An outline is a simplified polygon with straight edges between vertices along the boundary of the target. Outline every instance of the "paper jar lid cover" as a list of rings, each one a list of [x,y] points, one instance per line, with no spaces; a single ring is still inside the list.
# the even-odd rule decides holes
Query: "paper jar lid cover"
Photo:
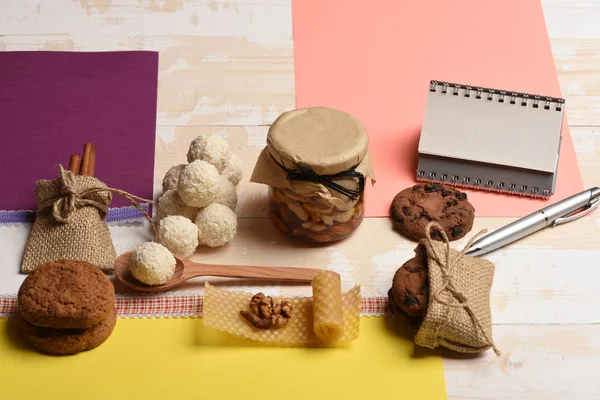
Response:
[[[294,169],[297,164],[302,164],[310,168],[319,175],[327,175],[340,173],[360,164],[367,154],[369,141],[367,133],[359,120],[345,112],[323,107],[314,107],[289,111],[282,114],[274,121],[269,130],[267,141],[267,147],[270,154],[276,161],[289,169]]]
[[[314,107],[285,112],[276,119],[270,128],[267,139],[267,145],[260,153],[249,182],[260,183],[279,188],[289,189],[303,196],[318,196],[329,201],[335,206],[344,207],[349,200],[346,195],[310,180],[288,180],[288,171],[299,169],[299,164],[309,168],[318,175],[335,175],[355,167],[354,171],[370,179],[373,184],[375,179],[368,151],[368,136],[363,126],[357,119],[342,111],[321,107]],[[358,178],[335,179],[335,183],[352,191],[361,188]]]

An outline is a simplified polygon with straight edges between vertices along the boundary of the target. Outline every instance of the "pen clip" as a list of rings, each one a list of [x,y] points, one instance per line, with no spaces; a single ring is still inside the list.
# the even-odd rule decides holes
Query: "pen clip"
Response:
[[[596,198],[589,202],[581,211],[577,211],[568,215],[564,217],[558,218],[552,222],[551,226],[553,227],[562,224],[567,223],[580,218],[592,212],[600,203],[600,198]]]

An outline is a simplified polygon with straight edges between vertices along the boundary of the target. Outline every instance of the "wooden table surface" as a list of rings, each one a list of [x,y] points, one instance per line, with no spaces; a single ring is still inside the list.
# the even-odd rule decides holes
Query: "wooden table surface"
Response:
[[[233,149],[244,161],[246,174],[240,186],[239,234],[229,247],[196,255],[208,262],[306,266],[324,265],[339,272],[344,280],[359,282],[367,293],[386,293],[394,270],[411,255],[414,244],[399,240],[386,219],[368,219],[351,239],[329,247],[299,249],[276,232],[265,217],[266,188],[248,183],[248,176],[265,141],[268,125],[283,111],[295,108],[291,0],[71,0],[31,0],[27,1],[2,1],[0,8],[0,51],[21,50],[63,50],[76,51],[145,49],[160,51],[159,91],[155,181],[157,194],[162,177],[170,166],[184,161],[188,143],[198,134],[215,131],[228,139]],[[575,223],[542,232],[489,256],[498,265],[491,298],[495,341],[504,354],[498,358],[491,352],[481,357],[457,357],[448,353],[443,357],[449,398],[572,399],[600,398],[600,291],[595,277],[600,269],[600,212]],[[586,188],[600,183],[600,2],[593,0],[543,0],[543,6],[582,176]],[[494,229],[511,221],[503,218],[477,218],[473,231]]]

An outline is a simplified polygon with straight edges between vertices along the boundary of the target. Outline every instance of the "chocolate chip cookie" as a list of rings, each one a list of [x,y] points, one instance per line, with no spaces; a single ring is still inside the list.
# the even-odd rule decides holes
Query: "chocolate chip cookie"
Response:
[[[393,200],[390,211],[393,222],[394,228],[408,238],[417,241],[425,238],[425,227],[431,221],[436,221],[441,225],[450,241],[462,238],[471,230],[474,218],[475,209],[468,201],[467,194],[454,188],[432,183],[417,184],[398,193]],[[438,240],[442,239],[441,233],[437,230],[432,230],[431,237]]]
[[[86,262],[78,261],[65,260],[48,263],[40,266],[27,277],[21,286],[18,293],[18,308],[21,315],[26,321],[35,326],[62,329],[87,329],[103,321],[114,307],[115,293],[113,285],[100,269]]]
[[[391,311],[395,314],[405,314],[410,320],[414,321],[422,319],[427,312],[429,300],[429,286],[427,270],[427,260],[426,255],[419,254],[405,263],[396,271],[393,279],[392,286],[388,293],[388,298]]]
[[[19,333],[24,340],[40,350],[47,353],[60,355],[73,354],[93,349],[101,345],[111,334],[116,324],[116,311],[114,305],[109,311],[105,319],[98,324],[88,329],[58,329],[34,326],[21,317],[19,325]]]

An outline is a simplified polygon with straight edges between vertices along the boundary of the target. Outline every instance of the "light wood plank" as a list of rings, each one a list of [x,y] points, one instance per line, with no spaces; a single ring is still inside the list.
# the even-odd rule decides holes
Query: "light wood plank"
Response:
[[[570,126],[597,126],[600,122],[600,109],[598,105],[600,98],[600,85],[595,77],[600,66],[600,58],[596,56],[600,50],[600,41],[596,39],[577,40],[567,39],[552,39],[552,47],[562,94],[566,102],[566,112]]]
[[[103,51],[112,50],[151,50],[160,52],[157,122],[159,126],[232,125],[269,125],[279,114],[295,107],[293,48],[291,25],[291,5],[289,1],[270,0],[256,1],[227,1],[223,2],[199,0],[180,2],[174,0],[162,2],[112,1],[104,0],[76,1],[56,0],[51,3],[38,1],[26,4],[11,3],[0,11],[0,51],[25,50]]]
[[[542,0],[544,14],[553,52],[562,93],[566,100],[566,110],[569,124],[573,126],[596,126],[600,124],[600,110],[597,106],[600,99],[600,88],[594,74],[600,69],[600,62],[597,56],[600,42],[600,27],[596,22],[600,16],[600,3],[595,0]]]
[[[254,216],[263,209],[266,198],[266,188],[262,185],[250,184],[249,179],[260,151],[266,146],[267,126],[218,126],[157,126],[156,158],[155,165],[155,188],[159,195],[162,179],[169,168],[180,163],[186,162],[186,154],[190,143],[196,136],[209,133],[215,133],[229,141],[232,152],[243,160],[244,170],[244,177],[238,188],[240,202],[237,211],[239,217],[250,217]],[[576,151],[581,174],[585,187],[600,186],[600,129],[580,128],[572,128],[571,133]]]
[[[600,4],[595,0],[541,0],[542,5],[544,10],[549,9],[555,8],[570,9],[578,9],[585,8],[583,9],[595,8],[599,8]],[[552,20],[551,23],[555,23]]]
[[[294,243],[276,231],[264,217],[266,200],[264,188],[248,183],[249,174],[266,135],[266,127],[279,113],[294,107],[293,53],[290,0],[181,1],[93,0],[35,0],[31,2],[6,2],[0,11],[0,50],[111,50],[144,49],[161,51],[158,113],[156,187],[169,167],[184,160],[188,142],[197,134],[214,131],[230,139],[233,151],[244,159],[245,177],[239,188],[242,199],[238,208],[240,230],[237,239],[224,248],[199,252],[195,257],[200,261],[272,265],[323,266],[340,272],[346,284],[356,281],[365,285],[365,292],[385,293],[394,270],[411,255],[414,244],[404,240],[392,231],[388,220],[367,220],[352,238],[339,244],[317,248]],[[450,398],[578,399],[600,398],[596,371],[599,360],[599,325],[521,325],[527,324],[600,322],[600,299],[596,287],[600,217],[594,215],[579,222],[544,231],[489,256],[497,266],[491,301],[494,325],[494,336],[504,355],[497,359],[491,352],[482,357],[457,359],[445,352],[446,381]],[[570,124],[584,127],[600,125],[600,87],[595,76],[600,69],[600,25],[600,3],[595,0],[543,0],[546,21]],[[600,135],[595,128],[571,128],[585,186],[600,184]],[[511,221],[507,219],[477,219],[473,232],[482,228],[495,229]],[[465,240],[452,244],[459,248]]]
[[[174,1],[156,2],[110,1],[102,0],[73,2],[62,0],[49,3],[34,2],[28,5],[11,4],[3,11],[4,19],[0,25],[0,32],[6,35],[0,42],[0,50],[52,49],[69,50],[151,49],[161,51],[161,91],[159,95],[159,125],[252,124],[269,124],[279,113],[294,107],[293,50],[291,27],[291,7],[284,1],[236,2],[192,1],[181,3]],[[571,7],[567,2],[545,2],[545,13],[562,91],[567,100],[567,114],[570,124],[580,126],[594,126],[600,123],[599,111],[593,104],[598,102],[597,83],[592,72],[599,67],[593,55],[599,34],[580,30],[597,26],[588,20],[595,20],[598,9],[593,2],[581,1]],[[566,27],[564,31],[555,31],[552,27]],[[264,62],[263,57],[272,57],[271,62]],[[553,20],[570,21],[561,24]]]
[[[216,133],[228,140],[234,153],[242,157],[244,164],[244,177],[239,186],[240,202],[236,211],[239,218],[238,237],[224,248],[200,252],[193,257],[199,261],[222,263],[264,265],[284,265],[329,268],[339,272],[347,286],[358,282],[365,293],[385,295],[391,284],[391,278],[396,269],[412,256],[415,243],[406,240],[391,230],[391,223],[385,219],[367,219],[357,232],[349,239],[331,246],[315,247],[298,244],[276,231],[267,218],[266,210],[268,198],[265,186],[248,182],[258,154],[266,144],[267,127],[160,127],[158,133],[155,183],[158,189],[164,175],[171,166],[185,161],[185,154],[192,139],[199,134]],[[600,217],[593,215],[580,221],[540,232],[488,256],[497,266],[496,277],[491,300],[495,323],[583,323],[600,321],[600,311],[577,308],[580,303],[593,304],[600,301],[600,296],[591,280],[579,278],[589,269],[587,260],[600,257],[597,238],[600,231]],[[572,130],[585,184],[590,187],[600,181],[600,135],[591,129],[577,128]],[[504,218],[477,218],[472,234],[484,228],[492,231],[515,220]],[[453,247],[462,249],[468,238],[453,243]],[[189,287],[193,290],[202,289],[197,285]]]
[[[582,179],[586,188],[596,186],[600,186],[600,129],[596,128],[571,128],[571,133],[573,140],[575,150],[577,155],[578,163]]]
[[[578,399],[600,399],[600,382],[597,367],[600,363],[600,325],[578,325],[562,326],[558,325],[540,326],[517,325],[501,326],[494,325],[493,332],[496,344],[504,354],[499,358],[490,351],[479,357],[458,357],[453,354],[445,353],[444,364],[447,389],[449,399],[512,399],[516,400],[535,399],[553,400]]]
[[[26,2],[4,2],[0,15],[0,34],[50,35],[67,33],[73,35],[75,43],[85,37],[91,41],[100,42],[117,37],[125,39],[131,35],[175,35],[247,37],[251,41],[271,44],[283,41],[288,42],[292,32],[291,19],[291,2],[287,0],[152,0],[145,1],[129,0],[33,0]]]
[[[245,38],[229,37],[157,36],[129,36],[124,42],[107,40],[100,43],[86,43],[75,45],[69,35],[8,35],[0,38],[0,51],[23,50],[54,50],[77,51],[120,50],[138,49],[160,51],[159,68],[157,126],[238,125],[267,125],[283,112],[295,107],[294,87],[293,49],[287,45],[266,47],[256,43],[250,43]]]
[[[556,38],[569,39],[596,39],[600,38],[600,29],[596,22],[600,11],[597,0],[542,0],[544,14],[546,21],[549,37],[552,39]]]
[[[594,306],[600,303],[600,293],[597,289],[597,282],[600,277],[600,269],[590,266],[590,261],[600,259],[600,250],[597,246],[600,219],[587,218],[575,224],[569,224],[531,236],[508,247],[485,256],[496,265],[491,301],[493,322],[499,324],[529,323],[534,324],[557,323],[600,323],[600,307]],[[407,240],[392,230],[390,221],[383,219],[366,219],[356,232],[346,240],[330,245],[317,247],[297,242],[278,232],[266,218],[239,218],[237,237],[224,247],[216,249],[200,249],[191,259],[200,262],[245,265],[282,265],[328,269],[339,273],[346,289],[356,284],[361,285],[363,293],[385,295],[389,289],[394,272],[406,261],[414,256],[415,242]],[[476,220],[472,233],[478,232],[481,228],[495,229],[505,224],[509,220],[488,218]],[[452,243],[452,248],[463,249],[468,237]],[[180,289],[198,291],[203,288],[202,283],[185,286]],[[293,293],[310,294],[310,289],[293,289]],[[580,243],[581,250],[573,251],[573,243]],[[291,288],[281,288],[286,293]]]

